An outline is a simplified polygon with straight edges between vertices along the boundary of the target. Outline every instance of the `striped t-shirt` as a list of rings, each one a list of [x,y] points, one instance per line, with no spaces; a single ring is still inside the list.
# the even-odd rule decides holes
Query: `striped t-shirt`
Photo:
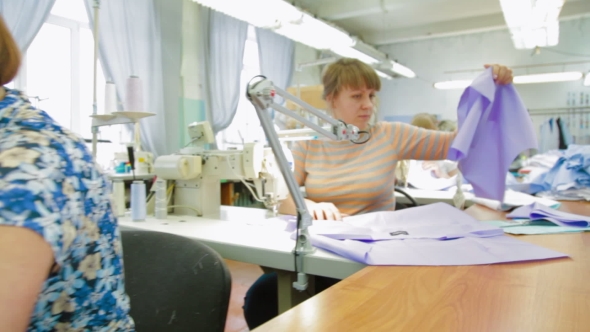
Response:
[[[456,133],[428,130],[401,123],[380,122],[371,128],[371,138],[366,144],[357,144],[347,141],[315,140],[294,142],[292,150],[295,163],[295,177],[299,185],[306,187],[307,198],[315,202],[331,202],[343,213],[351,215],[379,211],[393,210],[395,205],[393,192],[395,179],[395,169],[397,161],[406,159],[427,160],[444,160]]]

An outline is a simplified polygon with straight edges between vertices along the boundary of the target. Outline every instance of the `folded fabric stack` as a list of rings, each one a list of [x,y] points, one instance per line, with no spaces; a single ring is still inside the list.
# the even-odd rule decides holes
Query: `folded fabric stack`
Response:
[[[565,227],[575,227],[586,228],[590,226],[590,217],[569,213],[553,209],[540,203],[536,203],[529,205],[520,207],[507,215],[507,218],[516,219],[523,219],[532,221],[545,220],[549,221],[557,225]]]
[[[590,218],[583,216],[563,212],[552,209],[548,206],[538,203],[531,204],[516,209],[511,213],[506,216],[515,220],[511,221],[486,221],[485,223],[491,225],[501,227],[506,233],[515,234],[547,234],[566,233],[590,231]]]
[[[473,265],[559,258],[567,255],[506,236],[501,228],[478,221],[464,212],[444,203],[438,203],[396,211],[375,212],[346,218],[342,221],[316,221],[308,228],[313,245],[358,262],[370,265]],[[291,221],[288,228],[291,232],[294,226]],[[293,232],[292,239],[297,235]]]

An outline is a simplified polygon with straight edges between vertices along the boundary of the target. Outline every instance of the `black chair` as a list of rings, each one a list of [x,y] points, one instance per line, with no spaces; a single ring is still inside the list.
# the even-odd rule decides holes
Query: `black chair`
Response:
[[[195,240],[171,234],[125,228],[121,228],[126,291],[130,298],[130,314],[134,320],[137,332],[186,331],[224,331],[231,291],[231,275],[224,261],[219,254],[207,246]]]
[[[414,207],[418,206],[418,205],[415,199],[405,191],[402,189],[398,187],[394,187],[394,191],[397,192],[398,192],[406,197],[411,203],[409,204],[405,204],[405,207]]]

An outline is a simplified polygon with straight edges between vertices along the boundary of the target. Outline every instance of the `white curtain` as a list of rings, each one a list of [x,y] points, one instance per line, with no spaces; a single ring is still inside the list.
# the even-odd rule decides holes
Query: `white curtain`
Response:
[[[208,111],[209,121],[215,133],[227,128],[231,123],[236,112],[239,100],[241,72],[243,68],[243,59],[245,42],[247,35],[248,24],[218,12],[205,8],[201,8],[202,20],[204,24],[201,25],[202,30],[208,37],[203,48],[205,51],[202,55],[202,82],[208,82],[205,87],[205,99]]]
[[[278,34],[270,30],[257,27],[256,32],[259,54],[261,73],[263,75],[272,81],[274,85],[284,90],[291,84],[294,68],[295,46],[294,41]],[[280,112],[276,118],[274,109],[271,114],[277,125],[282,129],[286,129],[286,118]],[[276,103],[282,103],[283,99],[279,99]]]
[[[3,17],[7,25],[14,37],[21,51],[25,52],[35,37],[46,20],[56,0],[0,0],[0,13]]]
[[[101,1],[99,15],[99,43],[100,57],[105,73],[105,78],[115,83],[119,101],[124,100],[127,80],[130,76],[138,76],[142,82],[144,111],[157,114],[140,120],[141,134],[141,141],[143,148],[157,156],[167,153],[166,119],[165,113],[163,91],[162,52],[161,34],[158,14],[155,9],[155,4],[153,0],[125,0],[123,1]],[[94,20],[93,0],[85,0],[86,7],[92,27]]]

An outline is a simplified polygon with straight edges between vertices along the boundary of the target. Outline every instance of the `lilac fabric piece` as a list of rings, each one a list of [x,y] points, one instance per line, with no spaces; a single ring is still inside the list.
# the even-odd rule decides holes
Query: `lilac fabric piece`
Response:
[[[473,265],[559,258],[567,255],[505,236],[503,230],[497,226],[479,222],[462,211],[444,203],[438,203],[392,212],[378,212],[349,217],[342,221],[315,221],[309,229],[312,245],[352,260],[370,265],[423,265],[427,266],[462,265]]]
[[[540,220],[548,220],[560,226],[569,227],[578,227],[585,228],[590,226],[590,217],[568,213],[553,209],[540,203],[535,203],[530,205],[524,206],[516,209],[511,213],[507,215],[507,218],[516,219],[528,219],[533,221]]]
[[[504,201],[505,183],[506,174],[512,161],[524,150],[538,147],[534,128],[526,108],[512,84],[508,85],[498,85],[493,81],[492,69],[488,68],[485,72],[478,76],[464,92],[460,100],[458,108],[458,133],[449,150],[447,159],[457,161],[462,174],[473,187],[476,196],[500,201]]]
[[[569,257],[565,254],[512,238],[505,235],[485,238],[469,237],[446,241],[423,239],[419,240],[387,241],[366,242],[353,240],[338,240],[320,235],[311,235],[311,240],[313,245],[352,260],[369,265],[400,265],[423,266],[447,266],[476,265],[500,263],[551,259]]]
[[[465,237],[489,237],[503,235],[504,231],[499,227],[493,225],[482,223],[464,212],[446,203],[435,203],[427,205],[395,211],[386,211],[369,213],[345,218],[343,221],[315,220],[308,229],[311,235],[321,235],[340,240],[358,240],[371,241],[394,240],[421,239],[447,240]],[[285,231],[293,231],[296,227],[287,225]],[[288,223],[293,225],[297,222],[292,221]],[[291,236],[295,239],[295,233]]]

